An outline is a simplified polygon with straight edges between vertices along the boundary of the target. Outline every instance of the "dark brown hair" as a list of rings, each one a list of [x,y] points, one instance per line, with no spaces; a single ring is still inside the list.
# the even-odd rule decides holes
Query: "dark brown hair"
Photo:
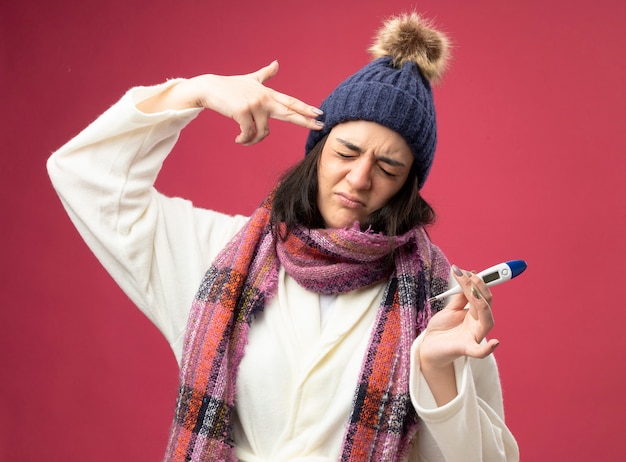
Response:
[[[317,206],[318,183],[317,172],[318,161],[325,143],[328,136],[324,136],[302,160],[283,174],[275,194],[270,221],[273,231],[277,232],[279,223],[286,223],[286,233],[280,237],[284,239],[296,226],[303,226],[309,229],[324,228],[325,223]],[[403,234],[415,226],[432,224],[435,219],[435,213],[433,209],[420,195],[416,163],[414,162],[403,186],[384,206],[369,216],[365,223],[360,223],[363,230],[370,228],[376,232],[381,232],[390,236]]]

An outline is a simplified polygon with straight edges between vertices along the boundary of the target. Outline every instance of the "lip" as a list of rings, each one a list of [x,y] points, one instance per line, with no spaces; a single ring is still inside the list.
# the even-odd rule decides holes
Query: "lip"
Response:
[[[338,192],[340,193],[336,193],[342,205],[349,208],[356,209],[365,207],[365,205],[362,201],[355,197],[346,193]]]

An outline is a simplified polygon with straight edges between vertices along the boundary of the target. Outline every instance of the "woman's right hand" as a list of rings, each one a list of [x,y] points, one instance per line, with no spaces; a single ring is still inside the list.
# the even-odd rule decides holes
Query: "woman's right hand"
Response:
[[[165,91],[145,100],[138,104],[138,109],[148,113],[171,109],[182,109],[198,107],[208,108],[234,120],[240,125],[240,134],[235,138],[236,143],[247,145],[255,144],[264,139],[269,133],[269,119],[271,118],[292,123],[310,129],[321,129],[324,125],[315,119],[322,111],[295,98],[276,91],[263,84],[278,72],[278,62],[274,61],[269,65],[249,74],[232,76],[223,76],[207,74],[180,81]]]

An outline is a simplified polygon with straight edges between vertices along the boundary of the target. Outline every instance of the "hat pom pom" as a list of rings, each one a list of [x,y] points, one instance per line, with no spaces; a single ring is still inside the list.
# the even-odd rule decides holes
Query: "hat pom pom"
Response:
[[[434,82],[438,81],[446,70],[448,58],[449,41],[445,34],[435,29],[430,21],[413,12],[409,14],[405,14],[388,19],[379,30],[374,42],[369,50],[374,59],[388,56],[392,58],[392,63],[394,67],[400,68],[408,62],[414,62],[429,81]]]

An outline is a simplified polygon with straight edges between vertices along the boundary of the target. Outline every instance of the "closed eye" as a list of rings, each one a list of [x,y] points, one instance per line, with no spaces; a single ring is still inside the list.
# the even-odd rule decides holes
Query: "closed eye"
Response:
[[[391,177],[395,177],[401,174],[401,173],[406,167],[404,163],[400,161],[390,157],[382,155],[383,156],[377,156],[377,164],[381,171],[382,171],[387,175]]]
[[[384,168],[380,165],[378,165],[379,169],[386,175],[390,177],[394,177],[397,176],[396,174],[392,173]]]
[[[338,151],[335,150],[335,152],[339,157],[346,158],[352,158],[357,156],[357,154],[349,154]]]

